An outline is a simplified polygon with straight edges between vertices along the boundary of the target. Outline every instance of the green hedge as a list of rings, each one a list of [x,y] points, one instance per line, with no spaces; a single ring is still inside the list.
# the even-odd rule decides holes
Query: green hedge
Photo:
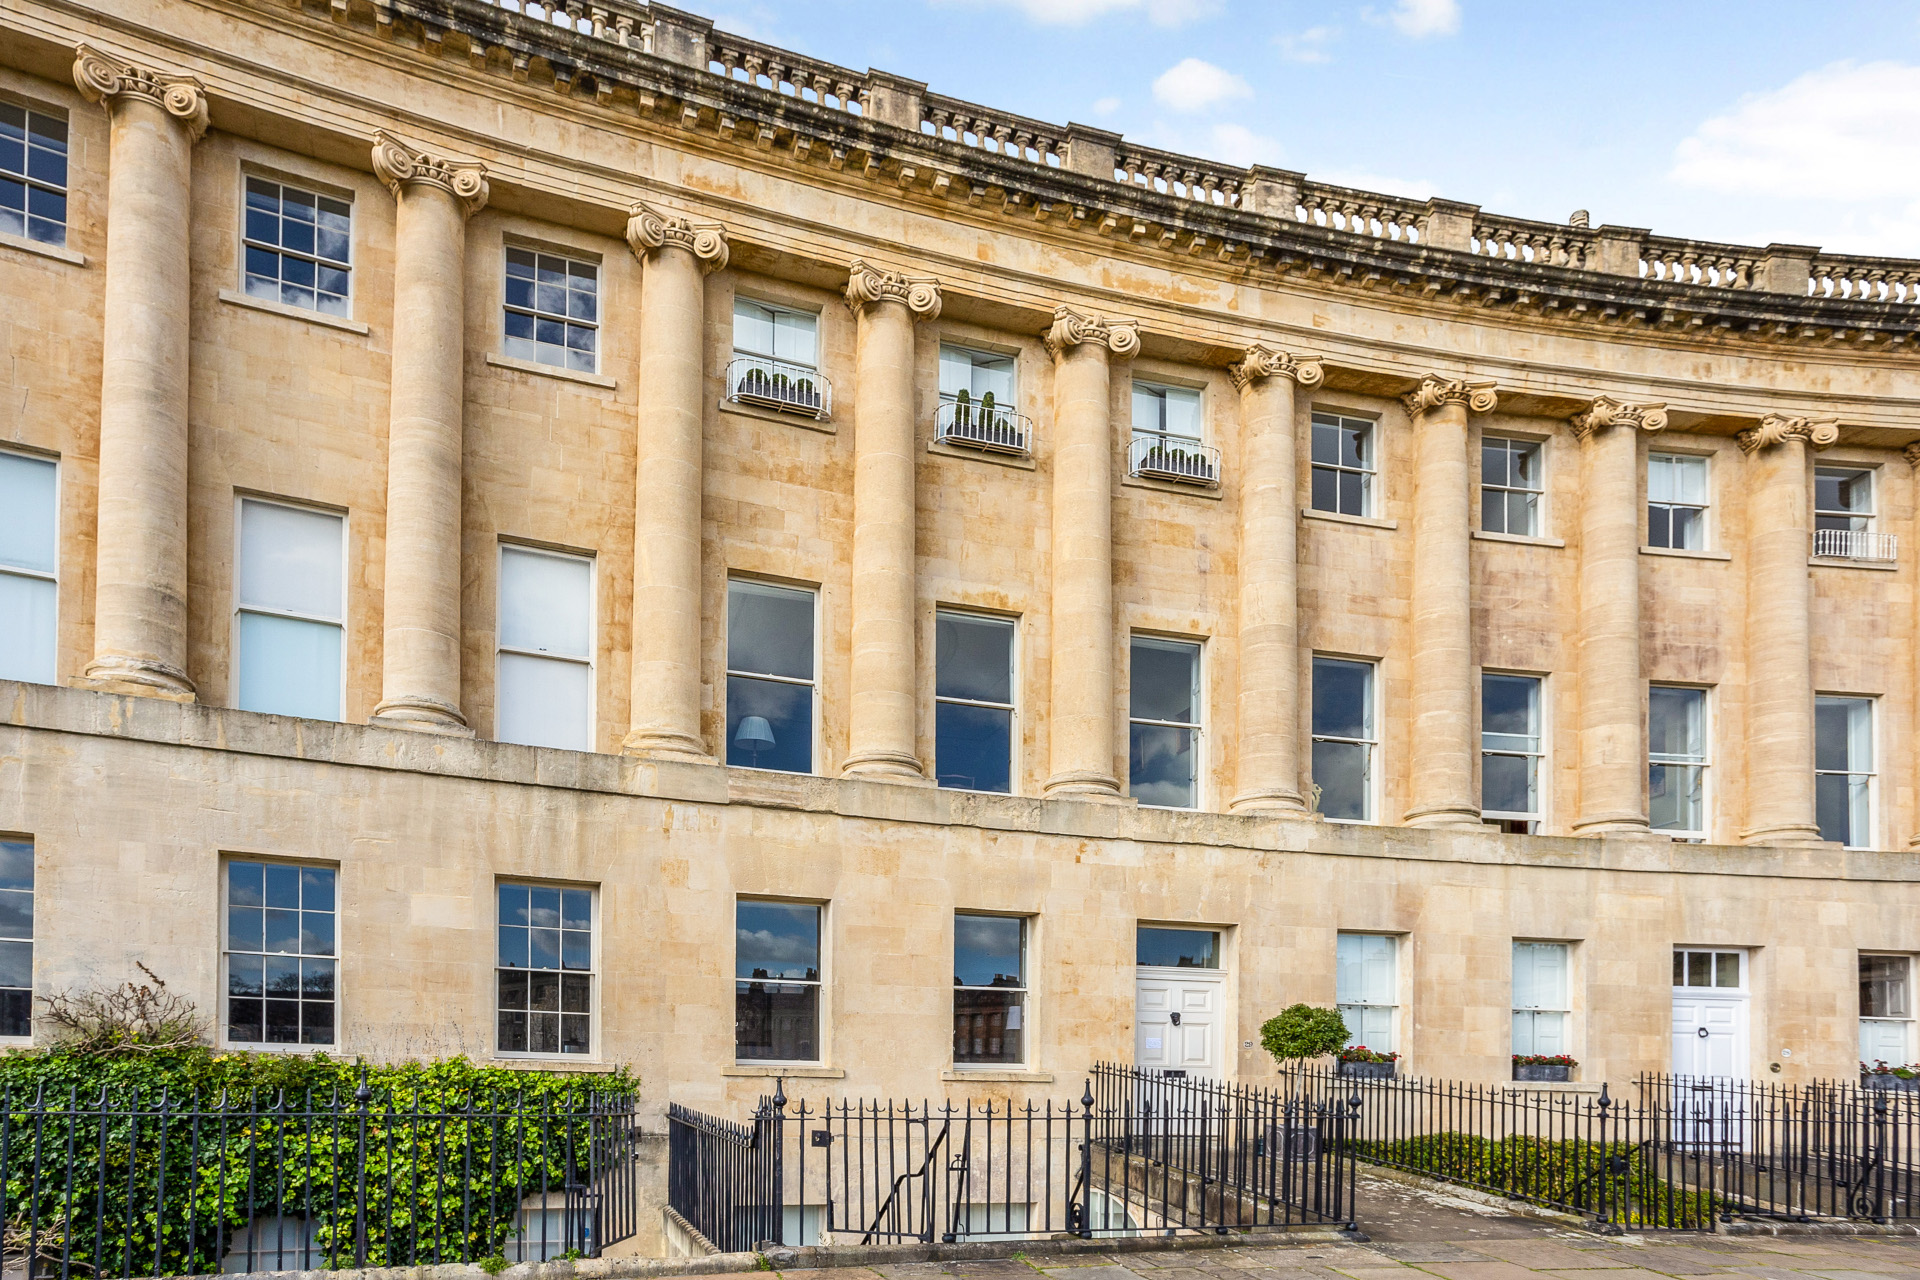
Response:
[[[1719,1207],[1718,1199],[1710,1192],[1691,1191],[1659,1179],[1638,1146],[1620,1142],[1603,1144],[1583,1139],[1553,1140],[1524,1136],[1489,1139],[1457,1132],[1444,1133],[1390,1142],[1355,1142],[1351,1150],[1361,1159],[1471,1186],[1511,1198],[1532,1201],[1585,1213],[1603,1212],[1615,1223],[1659,1227],[1690,1227],[1709,1222]]]
[[[588,1118],[591,1107],[618,1107],[633,1097],[637,1083],[626,1072],[589,1076],[477,1067],[463,1059],[367,1068],[322,1056],[191,1052],[105,1058],[18,1051],[0,1056],[4,1196],[10,1248],[25,1248],[16,1233],[37,1217],[43,1258],[66,1247],[79,1272],[105,1276],[218,1272],[234,1232],[259,1216],[305,1217],[329,1266],[353,1266],[363,1167],[368,1264],[396,1265],[479,1260],[504,1251],[522,1200],[583,1179],[587,1144],[608,1137],[611,1125]],[[369,1092],[364,1104],[354,1095],[364,1079]],[[255,1247],[274,1249],[271,1233]]]

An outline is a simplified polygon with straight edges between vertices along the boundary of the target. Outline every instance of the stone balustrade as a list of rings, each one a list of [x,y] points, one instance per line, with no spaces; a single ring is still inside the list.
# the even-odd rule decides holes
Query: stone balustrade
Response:
[[[1342,230],[1379,240],[1412,243],[1424,241],[1427,212],[1424,203],[1320,183],[1304,182],[1299,189],[1296,208],[1290,212],[1300,222]]]
[[[923,95],[920,114],[921,132],[1032,163],[1057,167],[1064,163],[1064,146],[1067,129],[941,95]]]
[[[1484,256],[1539,265],[1590,269],[1596,264],[1595,237],[1582,216],[1580,222],[1563,225],[1488,215],[1476,219],[1472,231],[1473,251]]]
[[[1913,304],[1920,301],[1920,261],[1821,253],[1815,256],[1810,265],[1809,293],[1813,296]]]
[[[1189,200],[1227,207],[1238,207],[1246,172],[1165,151],[1128,144],[1118,150],[1116,158],[1116,178],[1131,185]]]
[[[866,110],[869,98],[868,77],[852,70],[781,50],[744,37],[714,32],[707,38],[707,67],[731,80],[755,85],[827,107],[861,115]]]

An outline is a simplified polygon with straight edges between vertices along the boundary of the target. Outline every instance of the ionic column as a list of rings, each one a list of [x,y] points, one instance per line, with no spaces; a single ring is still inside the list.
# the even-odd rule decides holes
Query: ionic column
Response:
[[[630,729],[622,748],[632,754],[711,762],[701,730],[701,698],[704,276],[727,265],[729,251],[723,226],[664,215],[642,203],[634,205],[626,233],[631,249],[644,263],[641,294],[634,586],[631,613]]]
[[[82,95],[105,106],[110,122],[94,621],[95,652],[84,682],[114,692],[192,700],[195,687],[186,672],[190,150],[208,126],[207,103],[199,80],[133,66],[83,44],[77,47],[73,76]]]
[[[1319,360],[1255,345],[1229,371],[1241,394],[1241,429],[1239,658],[1240,662],[1238,792],[1229,805],[1234,812],[1308,813],[1299,784],[1299,675],[1297,584],[1297,530],[1299,503],[1296,478],[1295,387],[1319,385],[1324,375]]]
[[[939,315],[940,297],[936,281],[881,270],[856,259],[845,296],[857,319],[854,514],[851,596],[851,686],[848,753],[842,766],[845,774],[920,780],[924,775],[916,750],[915,579],[914,324]]]
[[[379,131],[373,151],[373,169],[397,198],[385,564],[383,692],[372,721],[386,726],[462,735],[472,734],[461,711],[461,539],[463,414],[464,221],[485,204],[488,192],[484,166],[422,153]]]
[[[1468,449],[1468,412],[1489,413],[1497,404],[1494,383],[1444,379],[1430,374],[1403,398],[1414,423],[1418,442],[1413,523],[1410,802],[1404,821],[1409,826],[1479,828],[1483,825],[1475,789],[1474,680],[1471,627],[1471,478]]]
[[[1643,511],[1640,499],[1638,433],[1660,431],[1668,421],[1663,404],[1627,404],[1602,395],[1570,421],[1583,446],[1577,669],[1579,684],[1578,756],[1580,772],[1579,808],[1573,833],[1592,836],[1647,831],[1645,704],[1641,671],[1641,624],[1639,566]]]
[[[1749,455],[1747,670],[1748,722],[1747,761],[1747,827],[1739,833],[1743,843],[1766,845],[1802,844],[1819,841],[1814,774],[1814,696],[1811,668],[1811,510],[1809,450],[1828,447],[1839,438],[1835,422],[1768,414],[1758,426],[1738,433],[1739,446]]]
[[[1916,475],[1920,475],[1920,442],[1908,444],[1903,451],[1905,459]],[[1920,814],[1915,814],[1916,827],[1914,835],[1910,837],[1910,847],[1920,848]],[[1917,681],[1917,687],[1920,687],[1920,681]],[[1920,650],[1920,645],[1915,647]]]
[[[1044,794],[1117,797],[1120,789],[1114,774],[1114,630],[1111,529],[1113,428],[1110,418],[1110,358],[1130,359],[1141,346],[1135,321],[1095,320],[1060,306],[1045,341],[1055,364],[1055,443],[1052,473],[1052,543],[1050,771]]]

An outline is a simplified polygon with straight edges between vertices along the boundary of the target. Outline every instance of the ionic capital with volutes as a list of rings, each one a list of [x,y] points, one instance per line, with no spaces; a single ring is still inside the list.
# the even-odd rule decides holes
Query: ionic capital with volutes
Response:
[[[663,247],[672,246],[684,249],[692,254],[706,273],[723,269],[730,259],[725,227],[719,223],[699,222],[662,212],[643,202],[636,202],[631,208],[625,236],[633,252],[642,259]]]
[[[1401,396],[1410,414],[1416,417],[1427,411],[1449,405],[1463,405],[1472,413],[1492,412],[1497,405],[1496,383],[1492,381],[1476,381],[1443,378],[1430,373],[1423,377],[1418,386]]]
[[[1049,355],[1058,362],[1068,348],[1083,344],[1105,345],[1111,353],[1124,359],[1136,355],[1140,348],[1138,322],[1130,319],[1098,318],[1086,316],[1066,306],[1056,308],[1053,324],[1043,338]]]
[[[1607,428],[1617,426],[1653,433],[1665,429],[1668,419],[1664,403],[1645,404],[1624,402],[1604,395],[1594,399],[1587,408],[1573,415],[1570,421],[1577,438],[1584,441]]]
[[[1229,367],[1229,374],[1236,388],[1245,391],[1249,386],[1272,377],[1287,377],[1302,386],[1313,386],[1323,382],[1324,370],[1319,357],[1299,355],[1255,342],[1247,348],[1242,360]]]
[[[83,43],[76,46],[73,76],[80,93],[89,100],[111,106],[118,100],[137,98],[152,102],[182,123],[195,141],[203,135],[208,125],[208,109],[204,85],[195,76],[164,73],[132,64]]]
[[[1905,446],[1903,452],[1904,457],[1913,468],[1920,469],[1920,441],[1916,441]]]
[[[1743,452],[1751,454],[1762,448],[1794,440],[1802,440],[1818,451],[1837,443],[1839,432],[1837,419],[1817,419],[1774,414],[1768,414],[1762,418],[1758,426],[1740,431],[1736,438]]]
[[[873,303],[887,301],[897,302],[905,306],[916,318],[928,320],[937,318],[942,307],[938,281],[932,278],[887,271],[856,258],[850,265],[850,279],[845,291],[846,303],[856,312]]]
[[[423,185],[438,187],[458,200],[468,217],[485,207],[489,194],[485,165],[478,162],[458,161],[412,148],[383,130],[376,131],[371,163],[375,173],[398,199],[406,186]]]

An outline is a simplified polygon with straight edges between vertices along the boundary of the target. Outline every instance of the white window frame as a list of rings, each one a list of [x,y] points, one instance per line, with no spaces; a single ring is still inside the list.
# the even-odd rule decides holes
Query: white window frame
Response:
[[[344,930],[343,866],[334,863],[231,852],[220,857],[217,896],[219,907],[218,932],[220,955],[214,1034],[215,1043],[224,1050],[299,1054],[319,1051],[342,1055],[345,1029]],[[333,876],[334,898],[334,962],[333,1039],[329,1045],[314,1045],[303,1042],[277,1043],[264,1040],[265,1023],[263,1006],[262,1041],[236,1041],[229,1037],[230,960],[233,953],[230,932],[230,866],[236,862],[329,871]],[[242,951],[242,955],[284,954]]]
[[[764,579],[742,574],[729,574],[726,580],[728,596],[723,617],[730,617],[730,596],[734,583],[804,592],[813,600],[813,642],[811,654],[812,678],[807,680],[756,672],[735,670],[730,663],[730,622],[724,627],[722,637],[724,670],[723,679],[739,678],[805,686],[811,689],[809,737],[809,769],[804,775],[762,766],[726,764],[726,767],[749,768],[792,776],[819,776],[823,767],[822,736],[821,678],[823,635],[823,592],[819,585]],[[720,759],[726,761],[730,744],[723,737]],[[726,707],[723,693],[721,721],[725,735]]]
[[[32,904],[32,919],[25,938],[7,937],[0,939],[11,942],[25,942],[29,948],[29,986],[25,989],[28,1003],[28,1034],[21,1036],[0,1036],[0,1045],[31,1045],[33,1038],[32,1034],[34,993],[34,978],[37,971],[38,952],[34,935],[39,922],[39,897],[38,892],[37,841],[26,835],[0,832],[0,842],[25,846],[32,880],[27,890],[10,890],[6,892],[26,892]],[[21,988],[7,988],[14,991]]]
[[[1713,458],[1708,455],[1666,451],[1648,452],[1644,475],[1647,487],[1647,495],[1643,511],[1642,537],[1651,532],[1646,527],[1647,519],[1655,505],[1671,509],[1685,509],[1699,511],[1700,546],[1695,548],[1674,548],[1671,539],[1671,524],[1669,524],[1669,542],[1662,548],[1648,539],[1646,545],[1660,549],[1687,551],[1703,551],[1712,549],[1714,541],[1713,512],[1714,480]],[[1653,468],[1656,462],[1682,461],[1700,464],[1703,472],[1703,501],[1699,504],[1664,501],[1656,503],[1651,494],[1651,481]]]
[[[1008,760],[1008,790],[1004,792],[983,792],[979,794],[1020,794],[1020,718],[1018,704],[1020,685],[1020,625],[1017,617],[937,604],[935,611],[936,630],[941,616],[949,615],[986,621],[1007,626],[1009,630],[1008,672],[1010,701],[1004,704],[938,694],[937,646],[936,642],[935,696],[936,718],[940,704],[978,707],[1006,711],[1009,717]],[[934,764],[937,786],[939,765],[936,757]],[[971,789],[954,787],[945,789],[966,791]]]
[[[1166,442],[1208,443],[1208,406],[1205,388],[1143,378],[1133,378],[1129,388],[1129,420],[1130,434],[1133,438],[1150,437]],[[1190,436],[1174,431],[1167,426],[1167,392],[1177,392],[1194,396],[1196,403],[1194,419],[1198,432]],[[1143,390],[1153,394],[1160,405],[1160,426],[1156,428],[1140,426],[1132,421],[1133,395]]]
[[[766,360],[820,372],[822,351],[821,314],[817,311],[770,301],[745,294],[736,294],[728,317],[731,327],[729,334],[729,347],[734,357]],[[774,313],[806,318],[812,324],[814,341],[814,358],[812,362],[798,361],[775,355],[772,351],[761,352],[749,350],[740,345],[736,310],[742,302]]]
[[[1560,1053],[1573,1056],[1573,990],[1572,946],[1571,942],[1517,938],[1512,941],[1514,960],[1510,988],[1518,975],[1518,954],[1521,947],[1558,948],[1563,956],[1563,986],[1557,1005],[1523,1005],[1519,1003],[1517,990],[1513,992],[1512,1012],[1516,1019],[1523,1014],[1532,1017],[1536,1026],[1540,1015],[1556,1016],[1561,1019],[1561,1038],[1564,1046]],[[1516,1040],[1509,1048],[1512,1055],[1523,1053]],[[1539,1053],[1537,1047],[1523,1052]]]
[[[960,342],[942,340],[938,345],[940,357],[950,351],[968,357],[970,364],[975,358],[982,357],[998,361],[1007,361],[1011,366],[1009,377],[1010,388],[1008,398],[1004,403],[996,402],[995,409],[1018,412],[1020,382],[1019,377],[1019,354],[1014,351],[997,351]],[[952,403],[957,397],[943,389],[938,392],[941,403]]]
[[[233,607],[230,622],[231,683],[230,702],[238,708],[240,695],[241,647],[241,617],[247,613],[338,627],[341,633],[341,659],[336,722],[344,721],[348,675],[350,665],[348,601],[351,585],[349,513],[319,505],[250,493],[238,493],[235,499],[232,597]],[[243,604],[241,598],[242,561],[245,545],[245,507],[247,503],[257,503],[333,517],[339,521],[341,542],[341,598],[338,618],[329,618]]]
[[[241,294],[250,299],[339,319],[351,319],[355,311],[355,279],[357,272],[354,260],[356,223],[354,194],[351,190],[243,163],[240,174],[238,281],[236,287]],[[347,258],[343,261],[320,256],[317,235],[315,251],[308,253],[254,240],[248,233],[248,184],[255,181],[271,184],[284,191],[291,189],[314,199],[317,212],[321,199],[347,205],[348,233]],[[298,302],[288,303],[279,292],[270,298],[252,294],[248,284],[247,252],[251,247],[283,257],[289,256],[314,263],[316,272],[315,302],[311,306]],[[343,296],[344,310],[337,313],[318,306],[317,272],[321,264],[344,271],[347,277],[347,289]]]
[[[23,167],[18,174],[18,180],[26,190],[26,206],[21,210],[22,226],[18,237],[35,244],[45,244],[66,248],[72,224],[73,139],[70,113],[62,109],[23,99],[11,94],[0,94],[0,102],[24,112]],[[66,179],[58,186],[46,181],[29,177],[33,115],[61,121],[67,131],[65,157]],[[56,240],[43,240],[32,235],[31,191],[36,188],[48,191],[57,191],[66,206],[58,226],[60,234]]]
[[[961,991],[1018,992],[1021,996],[1021,1055],[1016,1062],[961,1062],[955,1054],[952,1066],[956,1072],[1026,1070],[1031,1063],[1033,1055],[1033,1001],[1034,917],[1022,914],[955,909],[952,917],[973,916],[1018,920],[1020,924],[1020,986],[1016,988],[954,984],[952,989],[956,994]],[[949,934],[949,955],[957,953],[957,935]],[[950,1005],[950,1016],[957,1012],[957,1005]]]
[[[1887,1061],[1889,1066],[1913,1065],[1920,1056],[1915,1052],[1915,1030],[1916,1026],[1914,981],[1915,959],[1911,954],[1884,952],[1862,952],[1856,958],[1856,975],[1860,965],[1869,959],[1891,959],[1903,962],[1906,969],[1906,1012],[1902,1015],[1868,1016],[1862,1007],[1857,1012],[1860,1026],[1861,1054],[1860,1060],[1863,1066],[1871,1066],[1873,1060],[1866,1056],[1864,1044],[1866,1030],[1869,1024],[1897,1024],[1905,1044],[1901,1062]]]
[[[583,666],[587,669],[586,746],[582,750],[593,751],[597,745],[597,652],[598,644],[597,557],[588,553],[568,552],[502,539],[496,553],[496,621],[495,708],[496,730],[499,716],[500,656],[505,654]],[[584,563],[587,567],[587,653],[585,658],[508,645],[500,639],[501,596],[505,579],[504,564],[508,551]]]
[[[1322,818],[1329,823],[1352,825],[1373,825],[1378,822],[1381,805],[1380,791],[1382,783],[1379,701],[1380,665],[1378,660],[1315,651],[1310,656],[1308,702],[1307,708],[1310,734],[1309,769],[1311,774],[1311,743],[1321,741],[1361,745],[1367,752],[1367,814],[1361,818],[1337,818],[1322,814]],[[1323,659],[1368,667],[1366,725],[1369,736],[1365,738],[1349,738],[1312,732],[1313,664]]]
[[[518,236],[503,237],[500,255],[501,277],[499,342],[501,355],[562,371],[598,375],[601,368],[606,305],[606,267],[599,256],[577,249],[526,240]],[[594,317],[590,322],[538,308],[537,277],[541,257],[559,260],[569,268],[576,265],[591,268],[594,274]],[[593,330],[594,337],[591,369],[575,370],[570,363],[542,359],[539,354],[538,325],[542,318]],[[508,301],[509,280],[508,255],[515,252],[534,255],[536,277],[534,303],[526,307]],[[506,332],[506,318],[510,313],[533,317],[535,337],[528,339],[514,339]],[[533,354],[508,351],[508,341],[526,341],[533,345]],[[563,344],[563,350],[573,351]]]
[[[1145,640],[1189,647],[1195,651],[1193,660],[1194,686],[1192,701],[1196,719],[1190,722],[1165,721],[1135,716],[1129,699],[1128,717],[1129,733],[1134,724],[1192,731],[1194,772],[1192,804],[1187,806],[1157,806],[1142,803],[1140,807],[1164,809],[1181,812],[1201,811],[1205,808],[1206,794],[1207,760],[1205,749],[1204,715],[1207,692],[1206,643],[1199,639],[1148,632],[1134,632],[1129,635],[1129,676],[1130,680],[1133,648],[1136,641]],[[1129,777],[1129,795],[1133,788]]]
[[[491,1016],[487,1042],[492,1055],[498,1059],[579,1062],[596,1062],[601,1058],[604,1008],[604,996],[599,981],[602,970],[602,941],[606,926],[599,885],[512,876],[495,877],[490,893],[493,937],[493,959],[488,969],[490,983],[487,1004]],[[503,1049],[500,1043],[500,974],[505,971],[499,962],[498,937],[502,926],[499,896],[500,889],[510,887],[587,892],[590,912],[589,980],[588,1047],[585,1053],[550,1052]],[[538,971],[563,975],[580,971],[563,969]],[[527,969],[529,975],[537,970]]]
[[[1864,770],[1852,767],[1845,770],[1822,769],[1815,765],[1816,784],[1820,777],[1831,776],[1866,779],[1865,843],[1849,843],[1844,847],[1858,849],[1872,849],[1878,846],[1878,824],[1880,820],[1877,765],[1882,753],[1880,747],[1881,719],[1877,697],[1870,695],[1826,693],[1815,693],[1816,718],[1821,701],[1830,701],[1865,704],[1867,711],[1869,732],[1868,737],[1869,767]]]
[[[730,958],[731,980],[736,1002],[739,984],[756,980],[737,976],[739,913],[742,903],[762,903],[813,908],[817,913],[818,939],[817,966],[818,977],[813,980],[781,978],[763,980],[772,985],[789,986],[811,986],[816,988],[814,1040],[817,1055],[811,1059],[761,1059],[740,1057],[737,1031],[733,1047],[733,1062],[738,1065],[793,1067],[817,1067],[827,1063],[828,985],[825,981],[828,969],[829,931],[829,901],[741,894],[735,896],[734,944]]]
[[[1548,821],[1549,803],[1550,761],[1548,730],[1548,682],[1546,676],[1539,673],[1482,669],[1481,675],[1481,765],[1484,791],[1485,760],[1490,756],[1522,757],[1533,759],[1535,774],[1535,811],[1524,813],[1482,809],[1482,818],[1489,821],[1527,823],[1534,829],[1524,834],[1532,834]],[[1534,689],[1534,712],[1536,727],[1533,751],[1489,746],[1484,720],[1485,706],[1485,681],[1488,676],[1532,681]]]
[[[1711,687],[1668,682],[1651,681],[1648,688],[1667,688],[1698,692],[1701,696],[1702,732],[1703,751],[1697,759],[1672,754],[1656,754],[1651,750],[1649,709],[1649,747],[1647,761],[1649,772],[1654,765],[1699,769],[1701,781],[1700,827],[1696,830],[1654,828],[1660,833],[1682,842],[1706,842],[1709,838],[1715,821],[1712,759],[1715,740],[1715,701]]]
[[[1675,969],[1680,971],[1680,977],[1671,984],[1678,991],[1724,995],[1744,995],[1749,993],[1749,954],[1745,949],[1732,947],[1674,946]],[[1738,963],[1738,980],[1735,986],[1729,987],[1712,982],[1701,987],[1683,979],[1687,977],[1688,956],[1707,955],[1716,959],[1711,966],[1717,970],[1717,956],[1734,955]]]
[[[57,456],[16,449],[0,449],[0,454],[53,466],[53,569],[49,571],[34,570],[0,563],[0,575],[10,576],[51,583],[54,591],[54,605],[51,640],[54,663],[51,683],[58,683],[60,664],[59,644],[61,611],[59,571],[62,547],[61,537],[63,482],[61,459]]]
[[[1374,518],[1377,508],[1377,482],[1379,475],[1378,420],[1325,410],[1316,410],[1311,413],[1308,446],[1308,509],[1326,514],[1353,516],[1357,518]],[[1365,465],[1349,466],[1339,462],[1325,463],[1315,461],[1312,456],[1312,430],[1313,426],[1333,426],[1336,430],[1355,428],[1368,447],[1368,457]],[[1361,511],[1357,513],[1339,511],[1338,478],[1339,474],[1358,474],[1361,478]],[[1336,476],[1335,505],[1332,509],[1320,508],[1313,501],[1312,476],[1316,470],[1331,472]]]
[[[1821,516],[1862,522],[1857,527],[1857,532],[1872,532],[1875,526],[1880,489],[1878,468],[1867,464],[1836,464],[1824,466],[1817,466],[1815,470],[1816,482],[1814,486],[1816,527]],[[1867,477],[1868,505],[1866,511],[1844,510],[1823,508],[1818,505],[1819,486],[1817,480],[1822,472],[1844,472],[1861,474]]]
[[[1397,935],[1340,930],[1336,935],[1336,1007],[1344,1014],[1347,1009],[1384,1011],[1388,1017],[1390,1043],[1384,1045],[1367,1043],[1359,1031],[1350,1029],[1348,1046],[1362,1045],[1376,1052],[1400,1052],[1400,1023],[1401,939]],[[1388,946],[1391,968],[1387,1003],[1366,999],[1363,993],[1355,993],[1339,985],[1342,967],[1339,952],[1348,939],[1384,941]]]
[[[1548,456],[1548,440],[1522,435],[1491,434],[1482,436],[1480,456],[1480,485],[1481,507],[1480,530],[1501,536],[1535,538],[1546,536],[1547,520],[1547,496],[1546,479]],[[1486,448],[1496,444],[1506,447],[1510,473],[1515,453],[1530,450],[1534,456],[1537,486],[1530,488],[1516,483],[1494,484],[1487,480],[1484,469]],[[1532,528],[1520,534],[1509,528],[1486,530],[1486,503],[1489,492],[1501,494],[1503,525],[1505,521],[1506,494],[1521,493],[1533,496]]]

